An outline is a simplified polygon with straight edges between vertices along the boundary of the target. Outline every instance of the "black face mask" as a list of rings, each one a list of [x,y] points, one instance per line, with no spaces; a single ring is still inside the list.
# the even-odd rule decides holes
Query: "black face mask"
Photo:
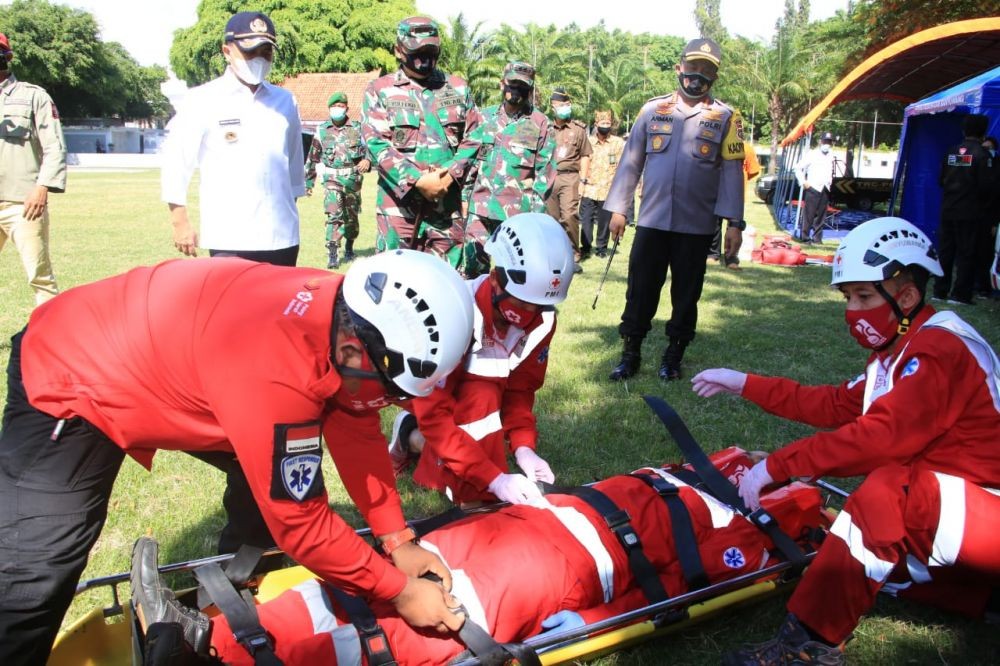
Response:
[[[679,84],[683,92],[689,97],[695,99],[699,98],[707,94],[711,87],[714,81],[702,75],[694,73],[685,73],[681,72],[677,74]],[[689,81],[685,86],[685,79]]]
[[[8,69],[8,61],[5,52],[0,52],[0,71],[4,71]]]
[[[436,67],[439,55],[435,53],[422,52],[418,52],[406,54],[404,61],[406,67],[413,72],[422,77],[428,76],[433,72]]]
[[[597,129],[598,133],[603,136],[607,136],[610,132],[611,131],[611,127],[598,126]]]
[[[523,106],[527,101],[530,95],[530,90],[519,86],[515,86],[503,85],[503,98],[505,102],[510,104],[515,107]]]

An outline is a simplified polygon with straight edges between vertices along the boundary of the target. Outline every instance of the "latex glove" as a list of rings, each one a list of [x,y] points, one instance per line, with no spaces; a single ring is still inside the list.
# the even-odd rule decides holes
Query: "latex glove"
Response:
[[[767,460],[765,459],[756,464],[745,474],[741,478],[739,484],[739,495],[750,510],[754,511],[760,508],[760,495],[762,488],[774,482],[767,469]]]
[[[691,379],[693,391],[701,397],[707,398],[721,392],[741,395],[745,385],[747,377],[746,373],[724,368],[716,368],[702,371]]]
[[[526,446],[521,446],[514,451],[514,455],[519,467],[524,471],[526,477],[532,481],[541,481],[549,483],[554,483],[554,475],[548,463],[543,459],[532,449]]]
[[[442,633],[460,630],[464,622],[466,616],[454,613],[450,609],[459,607],[460,603],[440,585],[428,580],[410,577],[399,595],[391,600],[397,613],[410,625],[416,628],[433,628]]]
[[[574,629],[584,626],[585,622],[580,614],[569,610],[562,610],[542,621],[541,626],[544,631],[557,633]]]
[[[413,541],[400,546],[393,551],[390,556],[395,566],[410,577],[421,577],[428,573],[434,574],[440,581],[441,586],[446,590],[451,591],[452,581],[450,570],[435,553],[423,548]]]
[[[511,474],[501,473],[488,485],[488,490],[501,500],[513,504],[525,504],[544,503],[545,501],[537,486],[521,474]]]

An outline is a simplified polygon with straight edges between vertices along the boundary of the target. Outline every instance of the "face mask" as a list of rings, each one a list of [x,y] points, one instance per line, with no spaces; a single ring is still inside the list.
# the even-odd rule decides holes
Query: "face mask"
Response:
[[[713,83],[713,80],[699,74],[678,72],[678,81],[683,93],[694,100],[707,94]]]
[[[821,144],[820,149],[823,154],[826,154],[830,152],[831,146],[828,144]]]
[[[420,77],[425,77],[430,75],[436,67],[438,59],[438,55],[424,52],[418,52],[405,55],[404,62],[405,66]]]
[[[495,286],[492,301],[494,306],[500,312],[501,316],[508,324],[513,325],[525,330],[529,328],[540,314],[538,309],[531,310],[519,304],[506,292],[502,290],[499,286]]]
[[[893,342],[898,335],[897,324],[894,318],[894,313],[890,303],[886,302],[881,305],[867,310],[849,310],[845,312],[845,318],[852,336],[862,347],[878,351],[883,349]]]
[[[8,61],[5,53],[0,52],[0,71],[4,71],[8,69]]]
[[[343,121],[347,116],[347,109],[340,107],[332,107],[330,110],[330,117],[333,121],[338,122]]]
[[[598,126],[597,129],[598,133],[603,136],[607,136],[610,132],[612,127],[608,126]]]
[[[520,107],[526,102],[529,92],[523,88],[515,86],[509,86],[505,85],[503,88],[503,93],[504,101],[516,107]]]
[[[989,154],[990,152],[991,158],[994,158],[996,155],[996,150],[992,149],[988,149]]]
[[[248,61],[238,57],[233,57],[230,64],[236,75],[240,80],[249,85],[258,85],[264,81],[270,71],[272,64],[270,60],[262,57],[257,57]]]
[[[558,119],[566,120],[570,118],[572,114],[572,109],[571,105],[564,105],[555,108],[555,114]]]

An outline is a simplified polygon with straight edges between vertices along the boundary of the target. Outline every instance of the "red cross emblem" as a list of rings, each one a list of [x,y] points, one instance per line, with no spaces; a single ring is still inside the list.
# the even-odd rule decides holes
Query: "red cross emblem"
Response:
[[[561,280],[557,277],[552,279],[550,283],[550,285],[553,289],[557,289],[560,285],[561,284]]]

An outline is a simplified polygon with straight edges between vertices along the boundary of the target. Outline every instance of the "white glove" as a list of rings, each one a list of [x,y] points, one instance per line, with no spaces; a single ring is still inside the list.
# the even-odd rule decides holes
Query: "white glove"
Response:
[[[721,392],[741,395],[745,385],[747,377],[746,373],[724,368],[718,368],[705,370],[697,374],[691,381],[694,392],[701,397],[707,398]]]
[[[546,501],[537,487],[523,475],[500,473],[488,486],[489,491],[502,501],[514,504],[534,504],[545,503]]]
[[[514,455],[519,467],[524,471],[526,477],[530,480],[550,483],[554,483],[554,475],[548,463],[538,455],[534,450],[527,446],[520,446],[514,451]]]
[[[760,493],[763,488],[773,482],[773,480],[767,469],[767,460],[765,459],[757,463],[745,474],[741,478],[739,484],[739,495],[750,510],[754,511],[760,508]]]

